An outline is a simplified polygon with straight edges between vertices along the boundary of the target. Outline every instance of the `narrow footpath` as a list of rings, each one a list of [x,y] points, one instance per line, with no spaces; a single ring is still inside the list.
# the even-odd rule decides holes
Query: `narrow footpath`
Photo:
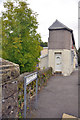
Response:
[[[35,118],[61,118],[63,113],[64,113],[75,116],[76,117],[78,117],[78,70],[74,71],[70,76],[64,77],[66,76],[56,75],[51,77],[48,81],[47,86],[44,87],[38,95],[38,109],[36,110],[32,110],[30,115],[28,115],[28,117]]]

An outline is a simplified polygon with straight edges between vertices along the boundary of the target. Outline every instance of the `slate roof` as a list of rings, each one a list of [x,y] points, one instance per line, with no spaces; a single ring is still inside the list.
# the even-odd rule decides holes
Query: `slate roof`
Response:
[[[72,31],[72,30],[59,21],[57,20],[47,29],[52,30],[64,29],[69,30],[71,33]]]
[[[57,20],[47,29],[52,30],[63,30],[61,29],[66,30],[67,30],[71,32],[72,36],[73,44],[75,45],[74,35],[73,34],[73,30],[69,28],[59,21]]]

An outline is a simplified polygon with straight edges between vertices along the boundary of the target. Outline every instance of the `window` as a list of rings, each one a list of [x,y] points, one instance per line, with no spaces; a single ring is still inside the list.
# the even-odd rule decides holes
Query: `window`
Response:
[[[57,59],[60,59],[60,57],[57,57]]]

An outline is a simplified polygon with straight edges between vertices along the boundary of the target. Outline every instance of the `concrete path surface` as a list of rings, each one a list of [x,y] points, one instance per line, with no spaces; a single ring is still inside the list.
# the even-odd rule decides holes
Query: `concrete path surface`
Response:
[[[47,86],[46,86],[42,89],[38,95],[38,109],[36,110],[32,110],[31,115],[30,113],[30,117],[28,114],[28,117],[35,118],[61,118],[63,113],[64,113],[75,116],[76,117],[78,117],[78,70],[74,71],[71,75],[66,77],[59,75],[55,75],[51,77],[48,81]]]

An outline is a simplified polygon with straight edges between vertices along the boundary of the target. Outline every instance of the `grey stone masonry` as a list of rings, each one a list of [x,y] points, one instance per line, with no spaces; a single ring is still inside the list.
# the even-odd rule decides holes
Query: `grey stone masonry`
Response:
[[[18,90],[17,86],[18,82],[18,78],[20,74],[20,72],[19,65],[13,63],[8,61],[1,58],[0,59],[0,78],[2,78],[2,80],[0,80],[0,84],[2,87],[2,118],[16,118],[17,116],[17,106],[18,104],[17,105],[18,99]]]

